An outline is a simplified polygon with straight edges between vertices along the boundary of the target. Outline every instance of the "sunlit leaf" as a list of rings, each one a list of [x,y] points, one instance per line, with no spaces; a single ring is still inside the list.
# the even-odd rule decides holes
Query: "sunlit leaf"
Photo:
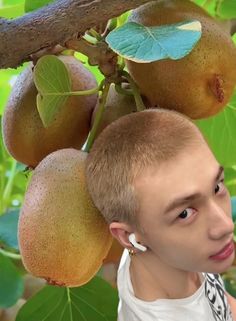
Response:
[[[20,3],[22,4],[11,5],[0,8],[0,17],[3,17],[9,19],[11,18],[15,18],[23,15],[24,13],[24,3]]]
[[[25,12],[29,12],[40,8],[41,7],[42,7],[54,1],[54,0],[25,0]]]
[[[193,48],[201,37],[201,25],[199,21],[192,20],[170,25],[159,26],[155,27],[147,27],[134,22],[129,22],[109,33],[106,40],[110,47],[114,51],[124,58],[141,63],[150,62],[167,58],[174,59],[180,59],[187,55]]]
[[[18,249],[17,230],[18,221],[19,217],[19,210],[12,210],[1,216],[0,217],[0,240],[4,242],[4,244],[11,248]]]
[[[23,292],[23,281],[21,276],[19,272],[15,266],[11,261],[10,259],[4,256],[0,253],[0,307],[2,307],[6,308],[11,306],[16,303],[17,300],[22,296]]]
[[[55,118],[56,114],[62,109],[68,98],[68,96],[59,94],[68,92],[67,93],[71,91],[71,80],[67,69],[63,62],[55,56],[51,55],[45,55],[39,59],[35,67],[34,72],[34,81],[38,91],[37,100],[37,106],[39,114],[44,126],[47,127],[52,123]]]
[[[117,321],[117,312],[118,298],[117,291],[110,286],[107,282],[98,277],[94,277],[90,282],[83,286],[76,288],[67,288],[52,286],[46,286],[34,296],[22,307],[17,316],[16,321],[26,321],[30,320],[37,321],[53,321],[57,320],[64,321]]]

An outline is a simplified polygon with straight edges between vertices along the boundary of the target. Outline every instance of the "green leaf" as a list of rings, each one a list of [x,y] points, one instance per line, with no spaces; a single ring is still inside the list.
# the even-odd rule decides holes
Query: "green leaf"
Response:
[[[201,37],[201,25],[199,21],[192,20],[175,24],[153,27],[147,27],[134,22],[129,22],[109,33],[105,40],[114,52],[118,53],[120,56],[139,63],[152,62],[158,60],[170,58],[175,60],[180,59],[187,55],[193,48]]]
[[[39,114],[44,126],[47,127],[51,124],[66,102],[68,98],[68,95],[63,95],[63,93],[67,93],[71,91],[71,81],[70,76],[66,67],[62,61],[55,56],[51,55],[45,55],[39,59],[35,67],[34,72],[34,81],[36,86],[39,93],[37,96],[37,106]]]
[[[18,244],[17,234],[17,230],[19,215],[19,210],[11,210],[5,214],[0,217],[0,240],[3,241],[6,246],[13,248],[17,250],[19,249]]]
[[[25,12],[29,12],[35,10],[48,4],[54,1],[55,0],[33,0],[35,1],[29,0],[25,0]]]
[[[199,128],[207,140],[218,161],[225,166],[232,166],[236,164],[236,153],[232,151],[236,151],[236,108],[233,109],[232,102],[219,113],[212,117],[206,119],[194,121]]]
[[[7,18],[7,19],[14,18],[21,16],[24,14],[24,3],[20,3],[22,4],[11,5],[0,8],[0,17]]]
[[[110,286],[107,282],[98,277],[94,277],[89,283],[77,288],[67,288],[52,286],[46,286],[28,301],[21,309],[16,317],[16,321],[28,321],[32,320],[37,321],[53,321],[57,320],[64,321],[96,321],[117,321],[117,312],[118,298],[117,291]]]
[[[222,18],[229,19],[235,18],[236,16],[236,1],[234,0],[223,0],[218,2],[217,10],[217,14]]]
[[[0,254],[0,307],[6,308],[11,306],[16,303],[18,299],[22,296],[24,288],[22,277],[17,269],[10,259]]]

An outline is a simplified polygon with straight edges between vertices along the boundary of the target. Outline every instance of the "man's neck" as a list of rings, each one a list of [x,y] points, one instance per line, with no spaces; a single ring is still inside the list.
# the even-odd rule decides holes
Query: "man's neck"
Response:
[[[200,286],[201,282],[199,278],[199,274],[196,272],[188,272],[176,269],[165,265],[160,262],[155,258],[151,256],[146,257],[145,259],[143,255],[136,254],[136,255],[132,257],[130,267],[130,276],[135,296],[140,299],[146,301],[153,301],[157,299],[179,299],[188,297],[194,294]]]

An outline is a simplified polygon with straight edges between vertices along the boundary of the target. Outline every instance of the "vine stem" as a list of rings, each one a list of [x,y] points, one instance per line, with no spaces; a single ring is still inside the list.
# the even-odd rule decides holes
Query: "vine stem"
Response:
[[[0,253],[6,257],[8,257],[14,259],[20,260],[22,258],[20,254],[17,254],[9,252],[0,248]]]
[[[102,118],[103,113],[109,90],[111,83],[107,82],[105,82],[101,97],[99,99],[99,104],[98,109],[96,113],[95,119],[91,130],[89,134],[84,149],[83,147],[83,151],[88,152],[89,152],[92,146],[95,139],[95,136],[101,120]]]
[[[146,109],[146,107],[143,102],[143,101],[139,92],[139,90],[136,84],[132,78],[129,74],[129,73],[124,70],[123,69],[122,73],[123,74],[130,84],[134,97],[137,109],[137,111],[142,111]]]
[[[9,198],[9,197],[11,194],[13,183],[15,175],[17,162],[16,160],[13,160],[10,173],[8,179],[7,183],[4,190],[2,198],[2,207],[3,213],[6,209],[7,205]]]

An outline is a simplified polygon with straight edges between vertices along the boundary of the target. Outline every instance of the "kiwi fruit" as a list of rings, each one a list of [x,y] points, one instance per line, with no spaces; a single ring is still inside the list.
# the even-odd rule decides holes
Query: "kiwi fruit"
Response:
[[[224,108],[232,95],[236,82],[236,48],[232,41],[230,34],[226,32],[218,22],[210,16],[200,7],[191,1],[185,0],[158,0],[141,6],[133,11],[128,20],[147,26],[157,26],[173,24],[190,20],[197,20],[201,22],[202,30],[202,35],[199,41],[191,52],[183,58],[178,60],[165,59],[149,63],[139,63],[127,60],[126,63],[128,70],[139,87],[141,93],[149,100],[149,106],[176,110],[187,115],[193,119],[200,119],[215,115]]]
[[[88,282],[97,272],[102,265],[104,259],[107,255],[112,243],[112,237],[108,226],[103,217],[94,205],[87,190],[84,170],[87,153],[70,148],[56,151],[45,157],[38,165],[34,171],[26,192],[19,219],[18,232],[19,245],[23,263],[28,272],[37,277],[45,279],[48,284],[71,287],[79,286]]]
[[[37,91],[33,79],[33,75],[32,64],[30,64],[18,77],[14,85],[4,112],[2,125],[4,142],[8,151],[16,160],[33,168],[47,155],[56,150],[66,148],[73,148],[80,149],[83,145],[89,132],[92,113],[98,98],[97,94],[85,96],[70,96],[67,100],[61,111],[57,114],[54,121],[45,129],[39,115],[36,104]],[[79,91],[86,90],[97,87],[97,83],[92,73],[84,67],[82,63],[73,56],[57,56],[65,65],[68,70],[72,83],[72,91]]]

